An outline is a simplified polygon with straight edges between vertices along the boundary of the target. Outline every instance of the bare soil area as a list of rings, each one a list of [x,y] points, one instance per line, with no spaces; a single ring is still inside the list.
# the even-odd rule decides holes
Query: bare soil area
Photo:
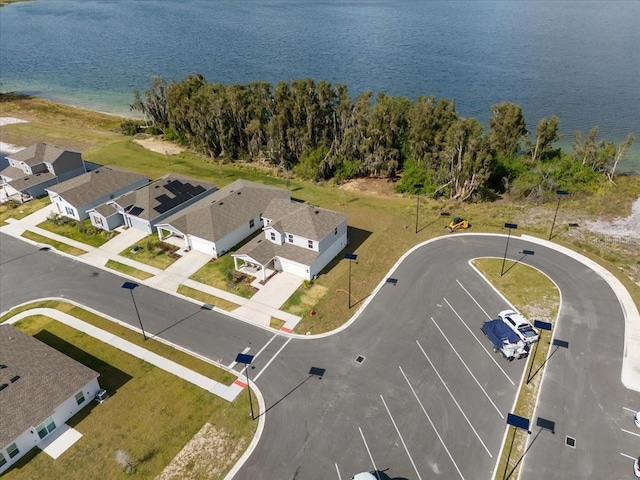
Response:
[[[159,137],[140,135],[138,135],[132,140],[136,143],[147,149],[161,154],[170,155],[177,155],[181,153],[185,150],[184,148],[171,142],[166,141]]]

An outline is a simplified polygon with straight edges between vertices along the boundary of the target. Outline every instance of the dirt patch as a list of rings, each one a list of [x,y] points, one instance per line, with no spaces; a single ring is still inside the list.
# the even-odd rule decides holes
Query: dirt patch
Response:
[[[351,180],[340,185],[340,188],[349,192],[359,192],[374,195],[381,196],[396,197],[401,195],[396,192],[395,189],[396,182],[388,179],[372,178],[362,178]]]
[[[167,155],[177,155],[183,152],[185,148],[157,137],[149,137],[137,136],[132,140],[136,143],[140,145],[149,150],[159,153]]]
[[[216,429],[213,425],[206,423],[198,433],[193,437],[155,480],[181,480],[187,478],[193,479],[202,478],[218,478],[232,465],[236,462],[237,458],[244,449],[244,442],[239,442],[237,438],[223,430]]]

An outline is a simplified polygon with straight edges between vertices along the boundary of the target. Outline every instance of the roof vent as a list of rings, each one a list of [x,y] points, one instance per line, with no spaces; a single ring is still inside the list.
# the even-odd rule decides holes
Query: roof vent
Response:
[[[239,191],[238,190],[237,195],[241,195],[241,193],[243,192]]]
[[[21,376],[17,375],[15,376],[10,379],[11,383],[15,383],[15,382],[21,378],[19,377]]]
[[[9,384],[3,383],[5,384],[1,384],[0,387],[0,391],[9,386],[7,385]]]
[[[0,370],[6,368],[7,368],[7,366],[3,364],[0,364]]]
[[[219,201],[219,205],[223,205],[225,203],[221,201],[220,203]]]
[[[315,214],[319,214],[319,210],[315,210],[314,214],[315,212]]]

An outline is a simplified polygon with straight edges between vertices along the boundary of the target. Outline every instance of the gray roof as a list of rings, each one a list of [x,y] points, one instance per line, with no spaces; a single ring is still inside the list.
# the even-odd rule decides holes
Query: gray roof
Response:
[[[180,232],[211,241],[217,241],[246,223],[262,214],[266,206],[275,198],[290,199],[290,191],[244,180],[237,180],[232,183],[201,200],[170,216],[161,223],[169,224]]]
[[[112,167],[103,166],[97,169],[70,179],[53,186],[47,188],[48,191],[53,192],[59,195],[70,204],[77,208],[106,196],[146,178],[144,175]]]
[[[258,262],[262,265],[266,265],[270,260],[277,256],[290,260],[295,261],[301,264],[311,266],[320,253],[314,250],[287,243],[280,245],[274,243],[266,239],[263,235],[259,235],[239,248],[239,249],[231,255],[240,257],[246,255]]]
[[[123,208],[127,214],[147,220],[151,220],[168,211],[208,191],[217,188],[214,184],[175,174],[168,174],[148,184],[112,200]]]
[[[0,391],[0,445],[4,446],[31,427],[36,427],[51,415],[61,403],[75,394],[85,385],[100,375],[96,372],[74,360],[35,338],[8,324],[2,324],[0,328],[0,364],[7,367],[0,369],[0,384],[8,385]],[[14,382],[10,380],[19,375]]]
[[[329,234],[333,232],[335,228],[347,219],[346,214],[325,209],[311,205],[279,199],[274,199],[263,212],[263,218],[271,220],[270,226],[280,233],[288,233],[309,239],[319,241]]]
[[[106,218],[110,217],[113,215],[119,215],[119,214],[114,207],[113,207],[107,203],[103,203],[87,211],[94,211]]]
[[[19,152],[7,155],[7,158],[23,162],[29,166],[33,166],[44,162],[53,164],[64,152],[71,151],[75,153],[80,153],[54,145],[46,143],[37,143],[20,150]]]
[[[18,191],[22,191],[28,188],[45,182],[56,178],[56,175],[49,172],[42,172],[38,173],[29,175],[18,178],[9,182],[9,185],[14,188]]]
[[[13,180],[24,176],[25,174],[23,169],[9,165],[0,171],[0,175],[9,179]]]

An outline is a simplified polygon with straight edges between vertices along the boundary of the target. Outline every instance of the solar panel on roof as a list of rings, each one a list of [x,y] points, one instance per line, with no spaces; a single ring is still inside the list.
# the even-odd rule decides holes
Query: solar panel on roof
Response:
[[[173,180],[165,185],[165,189],[175,196],[172,198],[164,193],[155,198],[158,203],[154,210],[159,213],[164,213],[194,197],[206,191],[206,189],[200,185],[194,186],[189,183],[183,183],[178,180]]]

